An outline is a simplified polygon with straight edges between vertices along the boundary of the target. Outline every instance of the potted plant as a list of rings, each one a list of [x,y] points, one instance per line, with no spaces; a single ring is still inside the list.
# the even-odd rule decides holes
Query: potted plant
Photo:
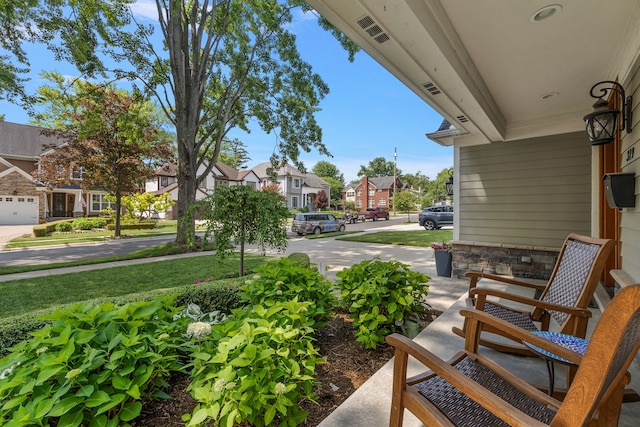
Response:
[[[438,276],[447,277],[451,277],[452,271],[452,244],[448,242],[443,242],[441,243],[434,243],[430,246],[434,249],[435,260],[436,262],[436,270]]]

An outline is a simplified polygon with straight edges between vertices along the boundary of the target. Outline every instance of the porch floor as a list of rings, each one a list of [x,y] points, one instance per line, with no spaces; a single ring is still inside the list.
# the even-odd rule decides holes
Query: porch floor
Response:
[[[444,312],[413,340],[446,360],[464,347],[464,340],[451,332],[453,326],[462,327],[462,318],[458,312],[466,307],[465,300],[469,280],[434,277],[429,282],[430,287],[427,300],[432,307]],[[393,360],[391,360],[365,383],[328,417],[320,423],[318,427],[388,427],[393,371]],[[547,369],[543,360],[535,357],[521,357],[503,354],[483,347],[481,352],[492,357],[504,366],[530,383],[540,387],[547,387]],[[623,404],[619,427],[630,427],[639,425],[640,417],[640,402]],[[629,370],[631,377],[630,388],[640,392],[640,364],[637,356]],[[556,389],[565,387],[565,368],[556,365]],[[404,427],[418,427],[423,425],[409,412],[405,410]],[[589,336],[601,313],[600,308],[592,308],[593,316],[589,323]],[[608,296],[602,288],[595,297],[600,307],[606,306]],[[410,358],[409,375],[414,375],[422,370],[415,361]],[[508,286],[485,280],[480,285],[504,289]],[[510,291],[515,291],[511,286]]]

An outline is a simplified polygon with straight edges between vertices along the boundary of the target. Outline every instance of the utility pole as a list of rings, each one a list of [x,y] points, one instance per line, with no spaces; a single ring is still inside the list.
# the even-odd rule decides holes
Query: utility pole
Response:
[[[395,199],[396,189],[396,166],[397,154],[395,146],[394,149],[394,166],[393,185],[393,198]],[[394,217],[396,215],[395,204],[395,200],[393,202],[393,213]]]

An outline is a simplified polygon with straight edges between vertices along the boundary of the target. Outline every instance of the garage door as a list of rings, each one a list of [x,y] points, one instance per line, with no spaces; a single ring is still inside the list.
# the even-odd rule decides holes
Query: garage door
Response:
[[[21,196],[5,195],[0,195],[0,225],[15,225],[38,224],[38,198],[34,197]]]

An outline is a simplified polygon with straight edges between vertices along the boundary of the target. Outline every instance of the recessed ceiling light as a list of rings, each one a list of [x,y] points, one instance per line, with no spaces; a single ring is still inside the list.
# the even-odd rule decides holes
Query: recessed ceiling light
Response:
[[[559,92],[549,92],[551,93],[547,93],[541,96],[540,99],[545,100],[547,100],[555,97],[559,95]]]
[[[535,23],[541,22],[549,19],[557,15],[562,10],[562,6],[557,4],[549,5],[542,8],[535,12],[530,18],[530,22]]]

